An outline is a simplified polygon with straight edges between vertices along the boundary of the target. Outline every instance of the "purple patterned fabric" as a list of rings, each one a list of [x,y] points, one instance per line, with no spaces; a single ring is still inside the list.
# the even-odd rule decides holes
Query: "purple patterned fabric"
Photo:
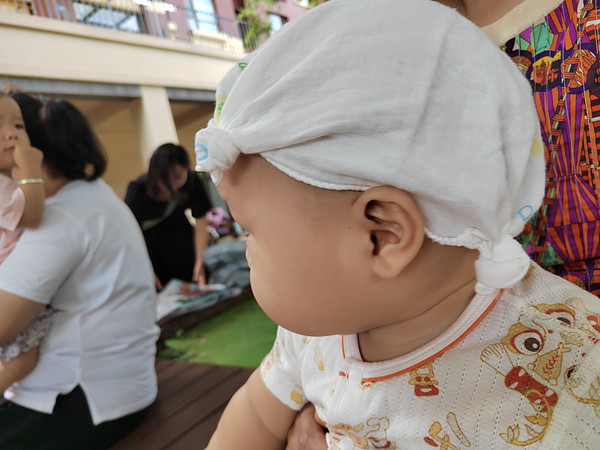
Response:
[[[41,311],[34,321],[32,321],[26,329],[13,340],[4,345],[0,346],[0,361],[7,361],[14,358],[20,354],[38,346],[50,327],[53,310],[48,307]]]

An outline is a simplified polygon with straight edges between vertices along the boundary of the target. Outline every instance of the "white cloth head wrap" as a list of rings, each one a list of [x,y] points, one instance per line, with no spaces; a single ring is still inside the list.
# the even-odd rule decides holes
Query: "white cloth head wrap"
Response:
[[[241,153],[258,154],[291,177],[320,188],[339,190],[364,190],[384,184],[410,192],[424,214],[427,236],[440,243],[479,249],[480,257],[476,264],[479,293],[510,286],[520,280],[529,269],[530,259],[514,238],[541,203],[544,187],[544,162],[538,122],[529,85],[513,63],[478,28],[451,9],[429,0],[331,0],[294,19],[227,74],[218,88],[215,115],[207,127],[196,134],[197,170],[210,172],[216,184]]]

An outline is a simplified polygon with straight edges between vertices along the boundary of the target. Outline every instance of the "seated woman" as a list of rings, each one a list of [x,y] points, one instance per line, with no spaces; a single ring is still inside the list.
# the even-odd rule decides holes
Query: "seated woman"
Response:
[[[130,183],[126,192],[125,201],[134,214],[142,229],[154,270],[157,288],[160,290],[170,279],[178,279],[205,284],[204,262],[201,255],[208,245],[208,225],[206,214],[211,206],[209,198],[202,183],[190,167],[190,161],[186,150],[181,146],[170,143],[159,146],[152,155],[147,173],[141,175]],[[184,213],[188,207],[196,220],[193,229]]]
[[[15,248],[0,267],[0,343],[12,339],[48,304],[55,310],[52,325],[41,343],[37,365],[30,374],[9,388],[0,403],[0,449],[27,448],[107,448],[137,424],[156,397],[157,385],[154,365],[158,328],[155,324],[155,294],[152,271],[141,232],[131,212],[106,184],[99,179],[106,167],[105,155],[84,116],[68,102],[56,100],[42,104],[26,94],[12,94],[22,109],[27,130],[33,145],[43,151],[44,159],[42,170],[46,196],[45,214],[41,225],[36,230],[25,230]]]

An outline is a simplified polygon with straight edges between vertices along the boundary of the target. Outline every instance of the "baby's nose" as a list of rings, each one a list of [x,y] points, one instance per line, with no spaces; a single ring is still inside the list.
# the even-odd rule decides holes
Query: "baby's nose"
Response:
[[[3,132],[3,136],[5,140],[17,139],[18,137],[18,135],[14,129],[10,128],[8,128]]]

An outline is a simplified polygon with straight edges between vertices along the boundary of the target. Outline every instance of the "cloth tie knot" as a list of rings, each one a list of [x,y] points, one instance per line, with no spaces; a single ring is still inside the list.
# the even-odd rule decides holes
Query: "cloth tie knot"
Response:
[[[500,241],[494,244],[479,246],[480,258],[475,262],[475,266],[478,282],[475,290],[480,293],[486,293],[497,289],[510,287],[520,281],[526,274],[531,264],[530,259],[520,244],[511,236],[507,234],[502,237]]]
[[[208,127],[197,132],[195,139],[195,148],[196,160],[195,171],[209,172],[214,183],[217,184],[220,180],[223,172],[232,166],[241,152],[230,133],[220,128],[215,127],[211,120]]]

